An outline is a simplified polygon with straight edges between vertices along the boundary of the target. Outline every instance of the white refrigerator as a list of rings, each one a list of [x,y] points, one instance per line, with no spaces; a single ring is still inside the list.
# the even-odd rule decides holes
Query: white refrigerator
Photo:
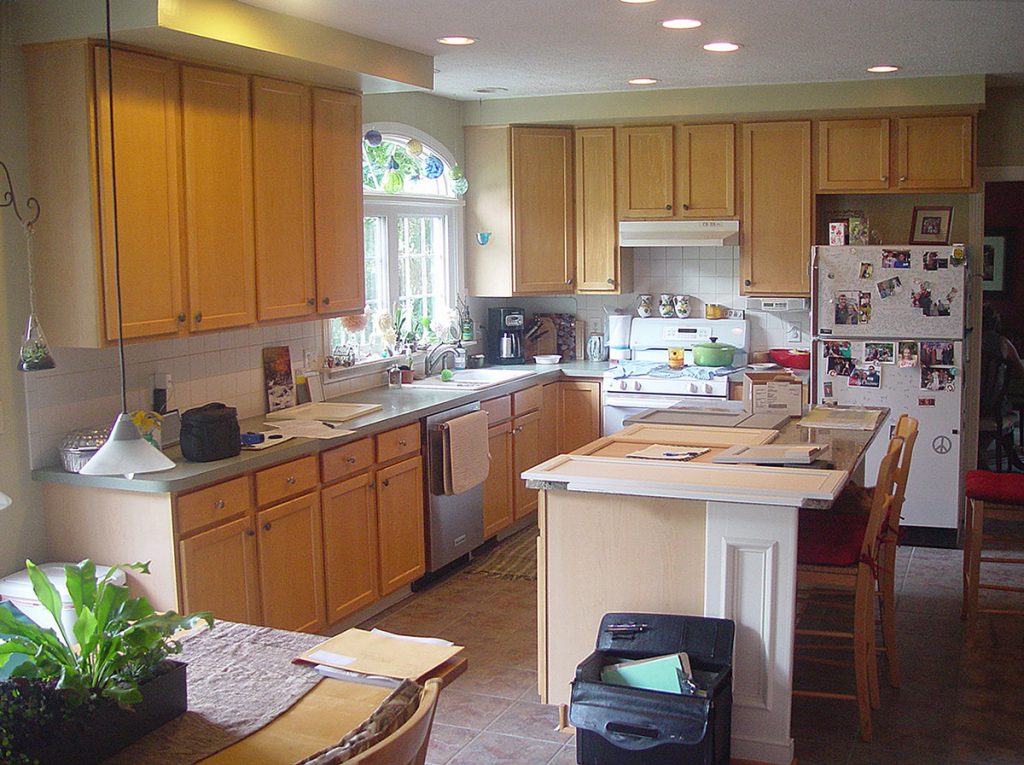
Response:
[[[891,409],[888,421],[868,452],[865,465],[865,480],[872,485],[892,427],[902,413],[908,413],[920,422],[902,517],[904,526],[957,530],[960,495],[960,435],[962,431],[965,303],[967,299],[967,267],[963,246],[878,246],[814,247],[812,254],[812,319],[815,402],[857,406],[885,406]]]

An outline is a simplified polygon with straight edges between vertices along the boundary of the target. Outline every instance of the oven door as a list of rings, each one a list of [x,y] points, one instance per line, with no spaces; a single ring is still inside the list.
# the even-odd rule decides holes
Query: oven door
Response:
[[[675,395],[637,394],[604,392],[603,399],[602,436],[606,436],[617,432],[623,428],[625,419],[650,409],[666,409],[681,402],[685,397]]]

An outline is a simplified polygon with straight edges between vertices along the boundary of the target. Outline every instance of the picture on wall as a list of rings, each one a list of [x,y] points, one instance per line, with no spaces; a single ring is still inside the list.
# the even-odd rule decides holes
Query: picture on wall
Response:
[[[909,244],[924,245],[933,244],[946,245],[950,243],[951,226],[953,213],[953,206],[937,206],[933,207],[915,206],[913,212],[911,230],[909,240]]]
[[[296,405],[296,393],[291,364],[289,346],[284,346],[264,347],[262,353],[266,393],[269,413],[289,408]]]
[[[1007,268],[1009,251],[1012,243],[1011,236],[1012,230],[989,228],[985,232],[983,243],[983,259],[982,280],[983,290],[987,293],[1006,293],[1008,282]],[[989,297],[999,297],[993,294]]]

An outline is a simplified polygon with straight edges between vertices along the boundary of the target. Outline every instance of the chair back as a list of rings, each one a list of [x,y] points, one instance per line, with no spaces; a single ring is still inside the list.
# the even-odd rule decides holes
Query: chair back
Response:
[[[350,760],[350,765],[421,765],[425,763],[431,730],[438,697],[442,685],[439,679],[431,679],[426,682],[420,696],[419,705],[411,717],[395,732],[369,749]]]
[[[877,569],[879,552],[884,532],[887,527],[888,519],[894,508],[897,490],[896,483],[896,474],[899,457],[904,447],[904,438],[895,435],[890,441],[885,455],[880,462],[875,489],[872,493],[872,502],[861,550],[861,562]]]
[[[896,491],[892,510],[889,520],[889,530],[898,534],[901,513],[905,498],[906,490],[914,447],[918,435],[919,421],[907,414],[903,414],[899,417],[894,433],[894,437],[901,437],[904,441],[901,454],[895,477]]]

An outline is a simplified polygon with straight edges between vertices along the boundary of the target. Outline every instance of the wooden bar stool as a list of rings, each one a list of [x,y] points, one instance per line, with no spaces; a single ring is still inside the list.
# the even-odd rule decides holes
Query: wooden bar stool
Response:
[[[877,653],[875,636],[876,590],[876,575],[880,562],[880,553],[889,515],[893,510],[896,499],[895,476],[904,441],[900,436],[890,440],[887,452],[881,461],[869,513],[866,517],[855,513],[834,513],[830,511],[801,512],[799,520],[797,581],[798,599],[819,591],[844,593],[853,600],[853,631],[795,628],[796,636],[851,641],[856,689],[856,694],[794,689],[793,696],[853,700],[858,704],[862,740],[872,740],[871,709],[880,707],[877,678]],[[802,649],[819,649],[820,643],[800,643],[796,658],[830,664],[839,662],[802,653]]]
[[[981,563],[1024,564],[1024,558],[1001,556],[986,556],[981,553],[985,539],[990,541],[1004,539],[996,536],[984,537],[984,520],[991,519],[1024,523],[1024,474],[1002,473],[974,469],[966,474],[966,491],[965,537],[963,560],[963,602],[961,618],[971,620],[978,613],[1024,614],[1024,610],[1014,609],[979,608],[979,589],[985,589],[1009,592],[1024,593],[1024,587],[982,582],[981,577]]]

